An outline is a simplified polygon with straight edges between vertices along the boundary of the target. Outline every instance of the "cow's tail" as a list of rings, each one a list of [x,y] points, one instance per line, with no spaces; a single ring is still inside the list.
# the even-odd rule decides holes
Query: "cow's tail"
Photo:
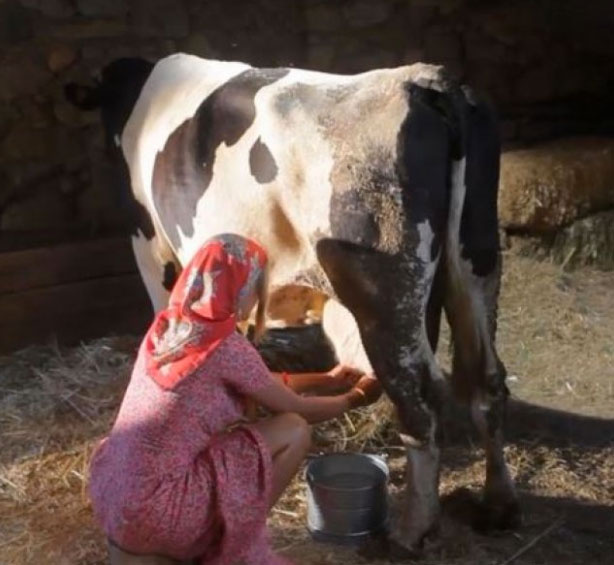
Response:
[[[462,92],[452,96],[459,123],[454,142],[455,148],[450,166],[450,194],[447,233],[444,255],[445,289],[444,304],[452,335],[453,347],[453,375],[461,374],[463,378],[459,380],[468,384],[467,379],[476,378],[480,368],[483,346],[481,339],[475,301],[471,293],[469,274],[462,263],[460,238],[463,214],[466,198],[466,171],[468,148],[468,133],[467,128],[471,126],[467,118],[468,104]]]

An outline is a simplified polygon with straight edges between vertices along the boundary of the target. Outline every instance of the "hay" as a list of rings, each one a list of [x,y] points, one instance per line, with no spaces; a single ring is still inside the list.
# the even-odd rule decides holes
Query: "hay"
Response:
[[[135,339],[107,338],[67,350],[51,345],[25,349],[9,357],[0,358],[0,491],[0,563],[20,565],[40,562],[42,555],[47,563],[92,563],[91,557],[103,558],[104,554],[99,534],[92,523],[85,489],[89,456],[96,441],[109,428],[127,381],[133,358]]]
[[[0,565],[26,565],[43,562],[64,565],[91,565],[105,563],[104,539],[93,521],[85,490],[88,460],[96,441],[108,431],[125,387],[138,342],[134,339],[108,338],[67,350],[54,346],[32,347],[0,360]],[[614,276],[589,270],[568,274],[552,264],[516,256],[512,251],[506,255],[500,316],[499,353],[509,368],[513,393],[530,401],[591,415],[612,416],[614,351],[614,297],[611,291]],[[614,549],[606,534],[610,522],[597,517],[600,509],[614,506],[614,447],[545,446],[537,438],[531,442],[517,442],[508,446],[505,455],[524,495],[528,518],[518,537],[512,534],[492,539],[474,535],[468,527],[445,517],[440,539],[427,550],[423,565],[503,562],[541,532],[560,514],[560,500],[585,505],[593,520],[583,520],[575,531],[566,521],[564,534],[553,532],[516,563],[553,562],[566,553],[570,562],[595,564],[608,561],[604,556]],[[391,405],[383,399],[376,406],[355,411],[341,419],[316,427],[314,452],[348,449],[387,454],[395,493],[403,483],[404,459]],[[305,485],[298,475],[269,518],[275,546],[300,563],[388,563],[380,559],[357,556],[353,551],[312,544],[305,530]],[[482,449],[454,444],[444,452],[441,492],[444,497],[453,495],[462,487],[477,494],[484,478]],[[448,363],[445,331],[440,351],[442,364]],[[314,353],[292,362],[307,363]]]
[[[549,261],[538,262],[529,258],[515,256],[513,250],[506,254],[500,305],[498,340],[498,352],[508,368],[510,389],[532,402],[589,415],[614,416],[614,344],[611,337],[614,333],[614,274],[589,269],[568,273]]]

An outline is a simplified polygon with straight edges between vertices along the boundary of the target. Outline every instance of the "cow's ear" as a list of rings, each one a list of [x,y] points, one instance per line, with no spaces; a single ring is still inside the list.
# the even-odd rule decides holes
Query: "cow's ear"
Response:
[[[64,93],[67,100],[75,106],[83,110],[93,110],[98,109],[101,105],[100,87],[92,87],[80,85],[76,83],[69,83],[64,86]]]

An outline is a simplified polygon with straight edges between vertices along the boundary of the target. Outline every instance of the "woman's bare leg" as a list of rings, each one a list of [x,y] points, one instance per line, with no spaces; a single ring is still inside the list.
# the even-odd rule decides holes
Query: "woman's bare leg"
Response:
[[[250,424],[260,432],[271,451],[273,462],[273,482],[270,500],[270,507],[274,505],[294,476],[305,457],[311,445],[311,428],[303,418],[297,414],[291,413],[285,413]]]

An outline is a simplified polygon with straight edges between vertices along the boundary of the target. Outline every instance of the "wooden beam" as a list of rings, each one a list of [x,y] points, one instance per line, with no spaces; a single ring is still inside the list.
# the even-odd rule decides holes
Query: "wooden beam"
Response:
[[[129,238],[111,238],[106,239],[67,244],[50,247],[0,253],[0,294],[19,292],[31,289],[50,287],[55,285],[114,275],[131,274],[138,273]]]

